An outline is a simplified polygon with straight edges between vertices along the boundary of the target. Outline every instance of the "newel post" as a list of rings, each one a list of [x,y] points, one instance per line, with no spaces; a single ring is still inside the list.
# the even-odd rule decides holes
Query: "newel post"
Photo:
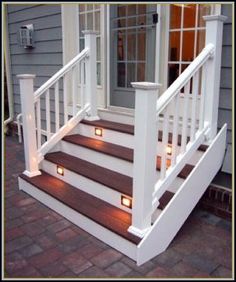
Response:
[[[20,89],[21,103],[23,123],[23,129],[24,145],[25,159],[26,171],[25,169],[24,174],[30,177],[42,174],[39,170],[38,163],[38,159],[36,137],[35,113],[34,108],[34,94],[33,81],[36,75],[26,74],[18,75],[17,76],[19,79],[20,85]]]
[[[134,148],[133,179],[133,192],[132,215],[132,224],[129,228],[128,231],[140,237],[143,237],[151,225],[152,203],[152,195],[154,188],[156,177],[157,138],[156,102],[157,102],[159,84],[147,82],[135,82],[131,85],[135,88],[135,125]]]
[[[215,50],[212,58],[208,62],[206,74],[207,76],[205,94],[205,98],[204,121],[210,124],[210,128],[209,134],[207,135],[208,141],[212,140],[215,136],[217,132],[218,111],[219,101],[220,80],[221,64],[222,42],[223,26],[223,22],[228,18],[221,15],[210,15],[203,17],[206,22],[206,45],[211,43],[215,46]]]
[[[86,102],[90,103],[91,108],[90,112],[90,116],[86,117],[86,119],[91,120],[95,120],[99,119],[98,115],[97,114],[97,72],[96,51],[96,36],[100,33],[97,31],[93,31],[89,30],[87,31],[83,31],[83,32],[85,36],[85,48],[88,47],[89,49],[89,56],[86,62],[86,74],[85,72],[86,78]]]

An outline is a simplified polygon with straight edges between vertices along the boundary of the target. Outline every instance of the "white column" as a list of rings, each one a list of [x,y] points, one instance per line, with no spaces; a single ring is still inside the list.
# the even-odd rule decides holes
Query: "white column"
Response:
[[[26,169],[24,172],[24,174],[30,177],[42,174],[39,170],[38,163],[38,158],[36,140],[35,112],[34,109],[34,94],[33,81],[36,75],[27,74],[17,75],[18,79],[19,77],[20,85],[21,104],[23,119],[23,127],[24,145],[25,159]]]
[[[85,47],[89,47],[89,56],[86,61],[86,92],[85,94],[86,98],[86,102],[90,103],[91,108],[90,113],[90,115],[85,119],[92,120],[98,120],[99,118],[97,114],[97,73],[96,52],[96,36],[100,33],[96,31],[87,30],[89,31],[83,31],[83,32],[85,36]]]
[[[223,22],[228,18],[221,15],[211,15],[209,16],[205,16],[203,17],[206,22],[206,45],[210,43],[214,44],[215,48],[215,51],[211,59],[207,63],[207,70],[206,72],[207,78],[205,94],[204,123],[205,122],[209,123],[210,127],[209,133],[207,137],[208,138],[208,142],[212,140],[215,136],[217,132],[218,109],[219,103],[220,76],[221,68],[222,39],[223,29]]]
[[[151,225],[152,201],[152,194],[154,190],[156,171],[156,162],[157,152],[156,148],[157,144],[157,130],[156,109],[156,105],[158,94],[158,89],[160,88],[160,84],[145,82],[135,82],[131,85],[135,88],[135,125],[134,148],[133,179],[133,192],[132,215],[132,224],[129,228],[128,231],[140,237],[143,237]]]

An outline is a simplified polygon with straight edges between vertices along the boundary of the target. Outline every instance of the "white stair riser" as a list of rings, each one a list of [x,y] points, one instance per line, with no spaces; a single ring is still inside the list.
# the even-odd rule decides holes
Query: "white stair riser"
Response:
[[[57,165],[49,161],[45,160],[44,159],[41,165],[43,170],[50,174],[51,175],[58,178],[71,185],[81,190],[113,205],[127,212],[131,213],[131,209],[129,209],[121,205],[121,195],[125,195],[106,186],[92,180],[67,169],[64,169],[64,174],[63,176],[57,173]]]
[[[93,150],[64,141],[61,141],[61,150],[66,153],[78,158],[82,159],[97,165],[114,171],[128,176],[132,177],[133,173],[133,164],[130,162],[113,157],[106,154],[103,154]]]
[[[136,260],[137,256],[137,246],[120,236],[114,233],[79,213],[64,204],[47,194],[20,178],[19,179],[19,188],[27,193],[48,207],[67,219],[71,222],[97,238],[107,244],[134,260]]]
[[[94,134],[95,130],[95,127],[93,126],[80,123],[74,130],[70,132],[70,136],[72,134],[79,134],[88,137],[107,142],[133,149],[134,145],[134,136],[130,134],[118,132],[119,131],[115,131],[108,129],[103,129],[103,136],[101,137]],[[203,153],[204,152],[198,151],[197,151],[191,159],[190,159],[188,163],[194,166],[201,157]],[[162,142],[157,142],[157,155],[161,155],[163,149],[167,150],[163,146]],[[177,146],[177,154],[180,153],[180,146]],[[168,159],[172,156],[167,156]]]

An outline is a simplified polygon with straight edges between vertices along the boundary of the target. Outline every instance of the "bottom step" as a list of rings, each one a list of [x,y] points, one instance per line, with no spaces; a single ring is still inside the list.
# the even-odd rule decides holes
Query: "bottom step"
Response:
[[[22,190],[29,194],[70,221],[117,250],[123,253],[132,259],[136,261],[137,251],[137,246],[142,239],[126,231],[131,224],[131,215],[109,204],[74,187],[42,171],[42,175],[37,176],[30,178],[23,174],[19,175],[19,184],[20,190]]]

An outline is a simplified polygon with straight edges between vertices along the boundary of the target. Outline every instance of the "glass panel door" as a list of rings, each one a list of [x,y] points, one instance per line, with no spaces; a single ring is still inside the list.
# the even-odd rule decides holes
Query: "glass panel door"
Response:
[[[155,20],[156,14],[156,5],[133,4],[127,5],[120,4],[118,5],[111,5],[110,12],[110,30],[111,34],[110,49],[110,75],[111,79],[110,100],[110,104],[114,106],[133,108],[134,106],[134,91],[131,85],[131,82],[140,81],[154,81],[155,73],[155,46],[156,24]]]

